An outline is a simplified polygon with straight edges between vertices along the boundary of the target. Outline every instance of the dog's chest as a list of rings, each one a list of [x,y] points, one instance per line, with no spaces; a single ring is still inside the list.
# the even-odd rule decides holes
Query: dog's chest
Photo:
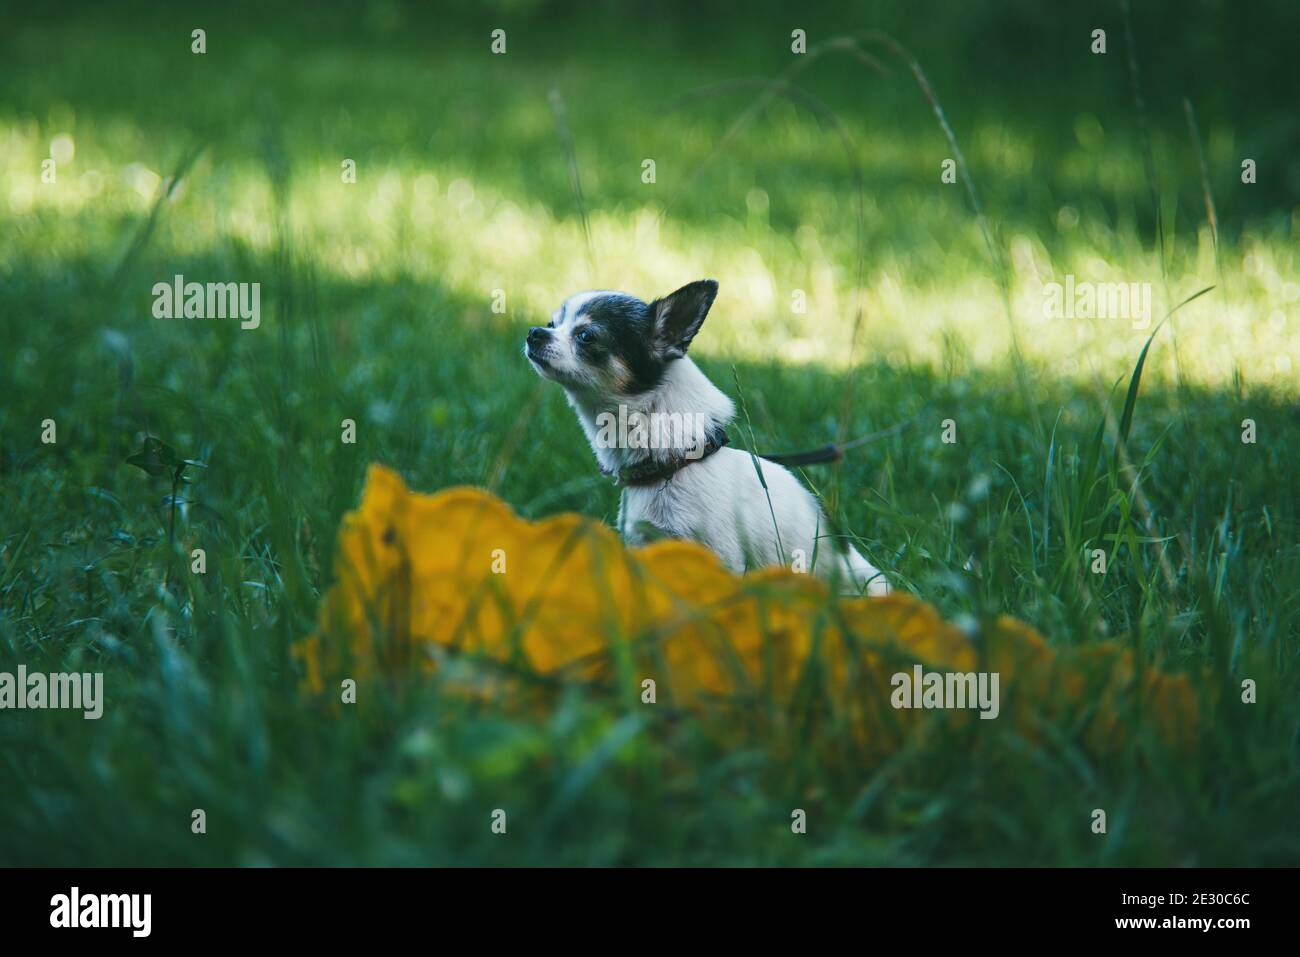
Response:
[[[753,551],[761,564],[780,560],[778,552],[765,546],[762,529],[741,528],[738,523],[743,517],[743,509],[736,508],[747,496],[728,481],[722,451],[704,461],[682,469],[668,482],[661,485],[625,488],[620,507],[620,531],[629,545],[636,545],[664,537],[694,541],[714,551],[724,566],[739,574],[745,569],[745,541],[757,546]]]
[[[646,487],[626,487],[621,495],[619,523],[621,533],[628,544],[641,544],[659,537],[691,537],[683,533],[675,502],[680,498],[672,488]]]
[[[710,517],[695,482],[687,476],[679,472],[671,481],[652,485],[627,487],[622,493],[619,525],[625,540],[634,545],[662,537],[684,538],[707,543],[713,536],[709,532]],[[703,471],[705,462],[689,467]]]

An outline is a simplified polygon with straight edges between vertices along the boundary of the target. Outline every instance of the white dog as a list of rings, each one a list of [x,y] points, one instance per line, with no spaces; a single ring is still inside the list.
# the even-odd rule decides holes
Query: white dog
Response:
[[[881,595],[891,590],[883,575],[850,546],[836,547],[819,504],[786,468],[727,446],[726,426],[734,416],[733,402],[707,379],[686,353],[712,305],[718,287],[715,281],[702,279],[650,304],[618,291],[590,291],[569,296],[547,326],[530,328],[523,351],[539,374],[562,385],[604,471],[624,485],[619,516],[620,533],[629,544],[642,544],[648,532],[697,541],[714,551],[728,568],[738,573],[755,566],[779,565],[817,572],[847,593]]]

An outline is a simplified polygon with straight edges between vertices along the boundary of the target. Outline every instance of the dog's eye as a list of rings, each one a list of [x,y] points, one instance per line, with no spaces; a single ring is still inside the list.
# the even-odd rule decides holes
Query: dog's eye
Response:
[[[574,337],[580,344],[589,344],[595,341],[596,335],[589,327],[585,327],[574,333]]]

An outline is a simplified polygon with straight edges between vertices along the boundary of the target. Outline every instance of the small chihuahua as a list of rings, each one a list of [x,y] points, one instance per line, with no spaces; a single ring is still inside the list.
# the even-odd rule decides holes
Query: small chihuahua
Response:
[[[618,519],[620,532],[629,545],[643,544],[647,527],[665,535],[697,541],[714,551],[728,568],[737,573],[756,566],[784,565],[817,572],[848,594],[884,595],[891,590],[883,575],[850,546],[841,551],[825,545],[832,539],[819,503],[785,467],[728,447],[726,427],[736,413],[732,401],[713,385],[686,354],[717,294],[718,283],[701,279],[649,304],[620,291],[587,291],[570,296],[545,327],[531,327],[523,351],[537,373],[562,385],[602,468],[624,487]]]

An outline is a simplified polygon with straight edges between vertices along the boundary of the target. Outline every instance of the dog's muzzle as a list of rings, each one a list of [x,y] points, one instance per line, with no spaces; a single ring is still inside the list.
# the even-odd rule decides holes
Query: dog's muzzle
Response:
[[[530,328],[526,338],[526,352],[529,358],[539,362],[546,362],[540,353],[550,343],[552,336],[551,331],[544,327],[535,326]]]

